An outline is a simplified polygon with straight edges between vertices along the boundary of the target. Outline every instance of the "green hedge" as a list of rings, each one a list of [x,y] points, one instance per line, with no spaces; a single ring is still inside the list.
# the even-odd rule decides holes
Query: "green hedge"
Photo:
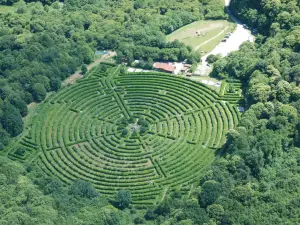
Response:
[[[77,179],[82,179],[90,182],[103,194],[112,196],[120,189],[132,190],[134,204],[152,204],[156,202],[166,186],[173,188],[184,186],[183,192],[188,191],[188,187],[203,175],[205,169],[214,159],[214,149],[223,144],[226,139],[225,135],[227,131],[237,125],[240,116],[235,106],[229,103],[238,101],[240,97],[235,94],[227,94],[221,96],[212,90],[201,84],[188,80],[162,73],[138,73],[118,74],[119,70],[112,64],[105,73],[96,68],[89,72],[87,76],[72,86],[65,88],[50,98],[49,102],[41,106],[39,115],[34,118],[31,128],[9,152],[9,158],[26,162],[32,160],[37,151],[41,153],[36,159],[36,163],[49,175],[57,177],[67,184]],[[137,117],[143,116],[150,123],[149,130],[143,135],[123,137],[118,129],[121,120],[132,116]],[[24,157],[14,154],[19,144],[27,149]]]

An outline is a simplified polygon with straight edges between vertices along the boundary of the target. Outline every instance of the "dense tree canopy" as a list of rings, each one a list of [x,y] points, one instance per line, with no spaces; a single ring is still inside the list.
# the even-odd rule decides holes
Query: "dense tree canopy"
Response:
[[[294,203],[299,201],[298,197],[300,189],[296,187],[299,183],[299,144],[298,140],[299,126],[299,83],[298,79],[299,41],[298,37],[300,21],[299,1],[240,1],[232,0],[231,7],[236,15],[253,27],[257,27],[260,33],[255,44],[245,43],[240,50],[231,54],[227,57],[216,61],[212,74],[214,76],[230,79],[239,79],[243,81],[247,109],[238,128],[229,132],[227,146],[227,156],[217,161],[201,182],[202,190],[200,194],[199,202],[202,206],[205,199],[213,199],[206,208],[210,216],[212,206],[219,205],[217,216],[214,220],[221,224],[296,224],[300,222],[299,212],[300,206]],[[222,191],[214,198],[209,194],[205,195],[207,182],[219,182]],[[216,188],[209,187],[211,194]]]

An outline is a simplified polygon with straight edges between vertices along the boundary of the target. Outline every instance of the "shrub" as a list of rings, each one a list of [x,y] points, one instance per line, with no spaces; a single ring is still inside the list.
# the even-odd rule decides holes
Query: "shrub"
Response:
[[[16,154],[20,156],[24,156],[26,151],[26,149],[22,147],[20,147],[15,151],[15,155]]]
[[[127,190],[121,190],[117,192],[115,199],[116,203],[118,208],[123,209],[127,208],[127,206],[128,208],[131,202],[131,192]]]
[[[81,67],[81,72],[83,75],[87,73],[88,71],[87,65],[85,64],[84,63]]]
[[[56,78],[54,77],[50,79],[50,86],[52,91],[58,91],[61,87],[61,80],[60,78]]]
[[[47,93],[45,88],[43,84],[39,83],[37,83],[32,86],[32,94],[35,101],[40,102],[44,100],[46,96]]]
[[[129,131],[125,128],[122,130],[122,134],[121,135],[122,137],[126,137],[128,135]]]
[[[156,217],[156,215],[152,209],[149,209],[146,213],[144,217],[145,217],[146,220],[154,220]]]
[[[211,54],[207,57],[206,61],[210,64],[213,64],[214,63],[219,59],[222,57],[219,55],[215,55]]]
[[[0,150],[1,152],[4,148],[5,147],[3,143],[1,141],[0,144]]]
[[[73,194],[72,195],[84,198],[93,198],[98,196],[99,195],[98,193],[91,184],[85,181],[80,180],[76,180],[70,187],[69,190],[69,194]]]
[[[137,224],[144,224],[145,222],[145,220],[144,219],[140,217],[136,217],[134,220],[134,223]]]

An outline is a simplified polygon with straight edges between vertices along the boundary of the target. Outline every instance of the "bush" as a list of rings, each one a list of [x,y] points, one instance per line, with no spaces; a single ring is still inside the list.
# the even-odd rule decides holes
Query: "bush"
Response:
[[[58,91],[61,87],[61,79],[59,78],[51,78],[50,82],[50,86],[52,91]]]
[[[26,149],[22,147],[19,147],[15,152],[16,155],[23,156],[25,155]]]
[[[145,222],[145,220],[144,219],[140,217],[136,217],[134,220],[134,223],[137,224],[144,224]]]
[[[81,67],[81,72],[83,75],[87,73],[88,69],[86,64],[83,64]]]
[[[143,127],[143,125],[140,129],[140,133],[143,134],[145,134],[147,131],[148,130],[147,127]]]
[[[155,213],[159,215],[166,216],[171,212],[171,208],[170,201],[165,199],[165,200],[158,205],[155,210]]]
[[[120,72],[121,74],[125,74],[126,72],[126,67],[122,66],[120,70]]]
[[[47,93],[45,88],[43,84],[39,83],[37,83],[32,86],[32,94],[35,101],[40,102],[44,100],[46,96]]]
[[[129,131],[125,128],[122,130],[122,132],[121,136],[124,137],[126,137],[127,136]]]
[[[214,63],[222,57],[219,55],[215,55],[211,54],[207,57],[206,61],[210,64],[213,64]]]
[[[128,123],[134,123],[136,120],[136,118],[132,117],[130,117],[128,121]]]
[[[20,113],[14,106],[9,103],[6,103],[4,106],[3,114],[2,119],[2,123],[3,127],[7,132],[13,136],[17,136],[18,135],[22,132],[23,128],[23,122],[22,117]]]
[[[9,98],[9,102],[18,109],[22,116],[23,117],[27,115],[28,114],[28,110],[26,102],[18,96],[10,96]]]
[[[146,220],[154,220],[156,217],[156,215],[153,210],[149,209],[146,213],[144,217],[145,217]]]
[[[141,118],[139,118],[138,123],[138,125],[145,126],[143,127],[148,127],[149,125],[149,124],[145,119]]]
[[[61,181],[59,180],[54,179],[52,180],[44,186],[44,193],[47,194],[57,193],[62,190],[63,185]]]
[[[230,84],[229,83],[229,87],[228,92],[231,93],[235,93],[235,89],[234,85]]]
[[[202,191],[199,198],[200,205],[203,207],[205,207],[214,203],[219,196],[222,190],[221,185],[219,182],[213,181],[206,181],[202,186]]]
[[[4,148],[5,147],[3,143],[1,141],[0,144],[0,150],[1,152]]]
[[[70,186],[69,190],[69,194],[80,197],[85,198],[93,198],[98,196],[99,195],[98,193],[91,184],[85,181],[80,180],[77,180]]]
[[[126,208],[130,205],[131,201],[131,192],[127,190],[120,190],[116,195],[115,199],[116,201],[117,207],[121,209],[125,209]]]

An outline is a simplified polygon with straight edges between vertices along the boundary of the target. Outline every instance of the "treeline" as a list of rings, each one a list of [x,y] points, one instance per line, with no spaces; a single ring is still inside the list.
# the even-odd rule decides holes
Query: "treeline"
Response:
[[[153,65],[153,61],[182,61],[187,60],[187,62],[192,64],[200,61],[201,57],[199,52],[194,52],[190,46],[186,46],[177,40],[170,43],[161,43],[159,47],[154,47],[142,45],[136,45],[138,46],[126,44],[119,47],[116,59],[117,63],[122,63],[124,61],[130,65],[135,59],[140,59],[145,62],[148,62]]]
[[[300,25],[299,1],[284,1],[268,0],[264,1],[242,0],[232,0],[230,6],[233,11],[236,15],[250,26],[258,28],[258,31],[267,35],[274,35],[282,29],[288,30]]]
[[[225,147],[225,153],[213,165],[200,182],[201,189],[198,193],[198,203],[210,218],[206,224],[288,224],[300,224],[300,161],[299,123],[300,109],[299,81],[300,73],[299,67],[300,59],[300,21],[299,17],[300,13],[299,1],[238,1],[232,0],[231,9],[250,26],[257,27],[262,34],[258,35],[255,44],[245,43],[240,50],[231,54],[225,58],[218,59],[214,64],[212,75],[220,78],[239,79],[243,82],[244,92],[246,99],[246,110],[237,128],[228,132],[228,140]]]
[[[25,225],[47,224],[51,225],[56,224],[69,224],[76,225],[89,224],[110,225],[133,224],[130,214],[117,209],[110,204],[112,203],[121,209],[128,207],[131,197],[127,191],[119,191],[110,203],[93,188],[92,185],[84,181],[78,180],[74,181],[70,186],[65,187],[61,181],[53,178],[47,177],[42,173],[38,173],[36,169],[33,174],[31,167],[25,167],[16,162],[13,162],[6,158],[0,157],[0,183],[1,187],[0,198],[1,203],[0,218],[0,224],[5,225],[9,224],[18,225],[27,224]]]
[[[200,60],[200,55],[193,52],[191,48],[177,42],[169,43],[165,42],[165,35],[183,26],[196,20],[226,18],[222,0],[207,1],[203,0],[173,1],[144,0],[132,1],[128,0],[120,1],[96,0],[89,1],[69,0],[61,2],[51,0],[47,1],[26,1],[4,0],[0,4],[13,5],[16,13],[0,13],[0,20],[0,85],[0,150],[7,144],[10,137],[16,136],[22,132],[23,128],[22,117],[26,116],[28,111],[26,105],[34,101],[41,102],[46,98],[47,92],[59,90],[61,82],[76,70],[81,64],[88,64],[93,61],[95,49],[110,49],[118,52],[117,63],[126,60],[129,64],[135,59],[142,59],[146,62],[161,61],[175,61],[187,59],[191,63]]]

